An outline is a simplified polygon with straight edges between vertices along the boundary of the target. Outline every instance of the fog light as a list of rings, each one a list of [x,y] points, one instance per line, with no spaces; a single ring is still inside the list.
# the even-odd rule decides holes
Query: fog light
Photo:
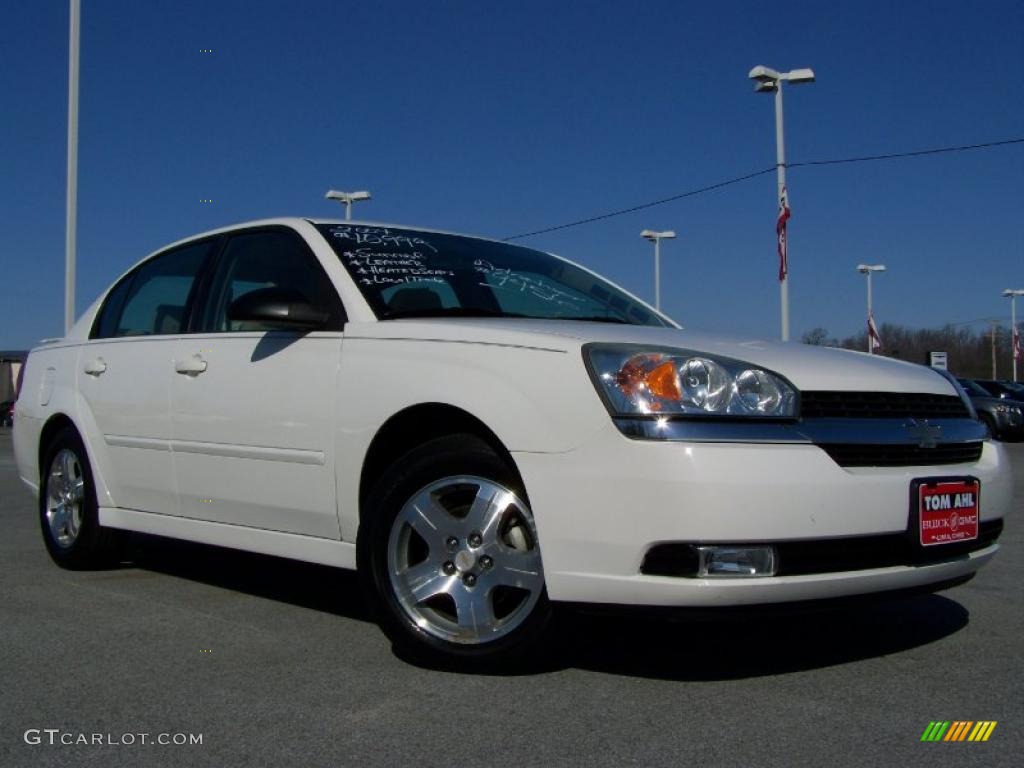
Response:
[[[774,547],[770,546],[697,546],[699,559],[697,577],[761,577],[774,575],[776,571],[776,555]]]

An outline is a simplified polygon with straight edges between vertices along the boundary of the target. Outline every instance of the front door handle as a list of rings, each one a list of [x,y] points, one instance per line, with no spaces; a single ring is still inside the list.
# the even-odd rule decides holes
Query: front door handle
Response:
[[[201,358],[200,354],[196,354],[184,359],[175,360],[175,369],[177,373],[187,375],[195,376],[203,372],[207,369],[207,362]]]
[[[102,357],[99,357],[86,363],[83,369],[85,374],[97,377],[105,372],[108,367]]]

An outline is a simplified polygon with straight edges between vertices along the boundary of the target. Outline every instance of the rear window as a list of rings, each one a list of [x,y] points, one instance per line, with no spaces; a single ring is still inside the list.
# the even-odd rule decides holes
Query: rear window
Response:
[[[188,304],[198,275],[213,246],[213,240],[184,246],[152,258],[123,279],[110,291],[100,311],[91,338],[98,338],[150,335],[184,334]]]

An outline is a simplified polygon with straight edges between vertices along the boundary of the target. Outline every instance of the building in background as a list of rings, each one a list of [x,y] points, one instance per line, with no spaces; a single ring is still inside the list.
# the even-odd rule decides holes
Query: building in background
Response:
[[[22,366],[28,355],[28,351],[0,351],[0,403],[15,399],[16,386]]]

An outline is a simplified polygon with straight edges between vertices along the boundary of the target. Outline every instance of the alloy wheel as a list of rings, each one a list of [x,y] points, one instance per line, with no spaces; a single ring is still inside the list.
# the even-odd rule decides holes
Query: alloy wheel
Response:
[[[461,644],[480,644],[506,636],[526,620],[543,591],[544,582],[537,536],[531,511],[515,492],[494,481],[474,476],[458,476],[439,479],[414,494],[402,507],[390,531],[388,550],[388,574],[391,588],[401,608],[418,628],[437,638]]]
[[[78,538],[82,521],[83,502],[85,497],[84,476],[81,464],[76,454],[68,448],[62,448],[55,456],[51,464],[45,488],[46,502],[45,514],[53,541],[59,546],[66,549],[72,546]]]

